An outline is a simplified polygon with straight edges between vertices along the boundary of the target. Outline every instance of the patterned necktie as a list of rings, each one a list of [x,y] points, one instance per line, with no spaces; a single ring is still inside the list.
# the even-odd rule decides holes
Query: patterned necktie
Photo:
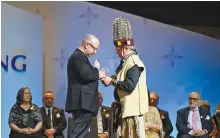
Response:
[[[197,110],[195,108],[193,111],[192,122],[192,126],[193,130],[197,130],[198,129],[197,126]]]
[[[49,128],[52,128],[51,123],[52,122],[51,119],[51,111],[52,110],[48,109],[48,124]]]

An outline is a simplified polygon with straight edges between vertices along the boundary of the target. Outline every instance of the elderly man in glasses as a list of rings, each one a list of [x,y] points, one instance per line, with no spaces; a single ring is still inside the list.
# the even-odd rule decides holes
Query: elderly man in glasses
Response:
[[[197,92],[193,92],[189,95],[188,100],[189,106],[185,108],[181,109],[177,111],[177,118],[176,125],[178,132],[179,132],[177,137],[180,138],[209,138],[209,134],[210,134],[213,128],[212,119],[211,120],[210,110],[206,108],[203,108],[199,107],[200,99],[200,94]]]

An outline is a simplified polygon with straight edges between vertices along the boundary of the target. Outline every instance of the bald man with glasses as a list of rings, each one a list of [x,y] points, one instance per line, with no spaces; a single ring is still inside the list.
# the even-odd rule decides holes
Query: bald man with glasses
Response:
[[[67,69],[68,85],[66,100],[65,111],[72,114],[73,120],[73,125],[72,138],[82,138],[86,137],[89,129],[89,125],[92,120],[92,117],[96,117],[98,110],[98,80],[106,76],[107,70],[100,70],[100,64],[96,59],[93,67],[88,58],[96,53],[99,46],[99,41],[97,37],[91,34],[85,36],[82,42],[80,47],[75,50],[70,57],[68,61]]]
[[[189,95],[188,100],[189,106],[185,108],[181,109],[177,111],[177,116],[176,125],[178,132],[179,132],[177,137],[180,138],[209,138],[209,135],[213,129],[212,119],[210,114],[210,110],[208,109],[199,107],[200,99],[200,94],[197,92],[193,92]]]

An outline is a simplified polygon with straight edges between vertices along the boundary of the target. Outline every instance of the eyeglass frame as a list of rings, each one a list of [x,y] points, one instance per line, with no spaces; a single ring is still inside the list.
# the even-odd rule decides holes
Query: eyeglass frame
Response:
[[[199,99],[197,98],[188,97],[189,100],[192,101],[199,101]]]
[[[92,47],[94,51],[97,51],[99,49],[97,48],[91,44],[90,43],[86,43]]]

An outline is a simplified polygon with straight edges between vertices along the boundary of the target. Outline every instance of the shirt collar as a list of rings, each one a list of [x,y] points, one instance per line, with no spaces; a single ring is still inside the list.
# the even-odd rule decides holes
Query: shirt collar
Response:
[[[100,106],[99,109],[100,111],[102,108],[102,106]]]
[[[198,111],[198,105],[196,108],[192,109],[189,110],[193,111]]]
[[[84,49],[78,48],[79,50],[83,52],[86,57],[88,57],[83,50]]]
[[[50,109],[51,112],[53,110],[53,106],[50,108],[45,107],[44,105],[44,107],[47,113],[49,109]]]

